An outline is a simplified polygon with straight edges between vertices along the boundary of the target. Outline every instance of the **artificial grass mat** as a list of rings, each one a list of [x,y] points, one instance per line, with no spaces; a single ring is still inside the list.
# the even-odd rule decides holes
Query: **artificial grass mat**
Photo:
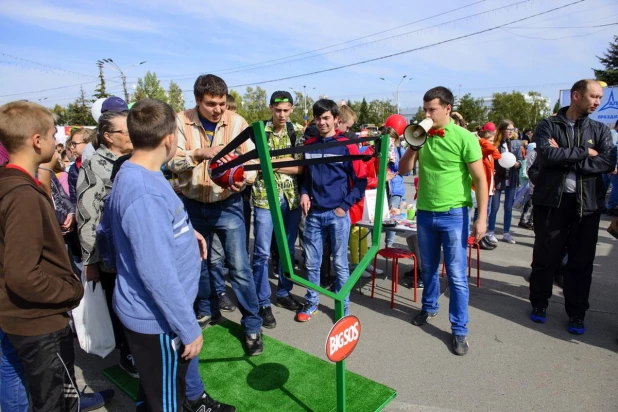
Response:
[[[245,335],[240,325],[230,321],[226,321],[218,325],[212,326],[203,332],[204,345],[200,355],[200,372],[209,394],[218,400],[235,406],[239,412],[248,411],[336,411],[336,383],[335,364],[328,362],[267,336],[263,336],[265,349],[262,355],[251,357],[245,355],[242,345]],[[397,395],[395,390],[354,373],[346,371],[347,410],[356,412],[380,410]],[[117,366],[112,366],[104,371],[104,375],[135,401],[140,380],[132,378]]]

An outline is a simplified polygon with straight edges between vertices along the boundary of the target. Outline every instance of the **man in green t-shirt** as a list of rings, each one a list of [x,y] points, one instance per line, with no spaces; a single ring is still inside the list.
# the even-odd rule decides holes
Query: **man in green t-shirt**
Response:
[[[404,174],[410,172],[418,157],[420,167],[417,206],[417,225],[421,264],[421,274],[424,284],[421,312],[413,318],[412,323],[420,327],[438,315],[440,288],[438,273],[442,246],[450,290],[449,318],[452,326],[453,338],[452,342],[454,354],[465,355],[468,350],[467,332],[469,295],[467,275],[467,256],[469,225],[468,208],[472,207],[471,182],[475,185],[479,216],[472,226],[472,235],[477,243],[486,231],[488,191],[482,160],[482,155],[478,139],[467,130],[454,124],[450,117],[454,99],[450,90],[444,87],[436,87],[425,93],[423,106],[426,116],[434,121],[433,126],[429,131],[427,141],[419,151],[408,149],[399,163],[399,173]]]

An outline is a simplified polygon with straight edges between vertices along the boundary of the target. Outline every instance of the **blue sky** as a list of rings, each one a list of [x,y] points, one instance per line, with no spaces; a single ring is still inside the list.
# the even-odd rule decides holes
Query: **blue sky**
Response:
[[[112,58],[121,68],[126,68],[129,88],[148,70],[156,72],[165,88],[174,79],[186,92],[187,107],[193,105],[192,84],[199,73],[215,73],[224,78],[229,86],[246,85],[328,69],[434,44],[483,30],[487,32],[370,63],[303,77],[260,84],[269,92],[292,88],[302,90],[304,85],[313,99],[324,93],[333,99],[394,98],[396,85],[404,74],[413,79],[400,87],[401,107],[417,107],[425,90],[437,85],[449,86],[456,94],[470,93],[477,97],[490,96],[493,92],[537,90],[555,102],[559,89],[569,88],[574,81],[593,76],[592,67],[600,67],[596,56],[605,52],[618,26],[589,27],[618,22],[618,3],[614,0],[586,0],[550,13],[493,30],[488,29],[577,1],[573,0],[457,0],[429,1],[365,0],[330,2],[319,0],[301,2],[279,1],[262,2],[243,0],[189,2],[168,0],[89,1],[0,0],[0,104],[17,99],[41,100],[46,106],[65,105],[77,98],[80,83],[90,97],[96,84],[98,58]],[[116,72],[106,68],[109,91],[122,96],[121,84]],[[245,86],[234,89],[244,94]],[[130,67],[142,61],[147,62],[137,67]]]

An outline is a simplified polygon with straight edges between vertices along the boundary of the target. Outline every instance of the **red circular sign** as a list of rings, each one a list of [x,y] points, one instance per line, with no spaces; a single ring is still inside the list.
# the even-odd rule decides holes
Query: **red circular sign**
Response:
[[[333,362],[338,362],[347,358],[355,348],[359,340],[361,331],[361,327],[359,319],[354,316],[350,315],[344,317],[334,324],[328,335],[326,342],[326,356]]]

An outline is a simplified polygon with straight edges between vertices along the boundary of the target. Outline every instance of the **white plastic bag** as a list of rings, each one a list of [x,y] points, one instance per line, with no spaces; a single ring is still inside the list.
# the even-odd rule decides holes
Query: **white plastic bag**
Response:
[[[100,283],[93,289],[93,282],[83,282],[84,290],[84,295],[78,307],[73,310],[72,313],[75,328],[81,348],[87,353],[97,355],[104,358],[115,349],[115,338],[110,316],[108,309],[104,292]]]

